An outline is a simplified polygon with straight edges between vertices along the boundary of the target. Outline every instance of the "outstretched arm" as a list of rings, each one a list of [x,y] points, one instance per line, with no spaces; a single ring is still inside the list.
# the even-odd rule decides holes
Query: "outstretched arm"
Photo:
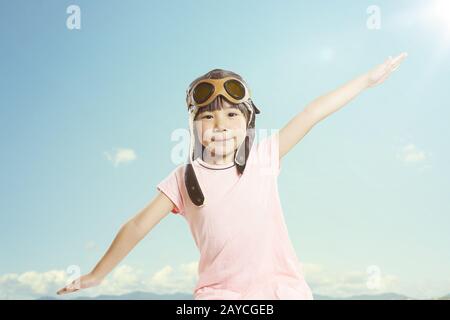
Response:
[[[380,84],[385,81],[392,72],[396,70],[407,55],[407,53],[403,53],[394,58],[390,57],[383,63],[377,66],[368,72],[361,75],[333,91],[326,94],[316,99],[309,104],[299,113],[290,120],[279,132],[279,147],[280,159],[292,149],[311,129],[314,125],[341,108],[349,102],[365,89]]]
[[[152,201],[124,224],[123,224],[107,251],[97,264],[92,271],[80,277],[57,292],[58,295],[70,293],[83,289],[99,285],[107,275],[146,235],[162,219],[173,209],[174,205],[171,201],[165,194],[158,192]]]

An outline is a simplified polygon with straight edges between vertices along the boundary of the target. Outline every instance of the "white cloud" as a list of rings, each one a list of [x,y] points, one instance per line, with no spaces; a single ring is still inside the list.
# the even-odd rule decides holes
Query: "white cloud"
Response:
[[[413,165],[417,166],[421,172],[428,169],[432,168],[431,164],[429,163],[432,153],[421,150],[418,147],[411,143],[410,143],[405,146],[401,147],[399,151],[397,152],[396,157],[397,159],[407,165]]]
[[[299,263],[305,277],[306,281],[313,291],[313,295],[324,295],[334,297],[345,297],[364,294],[372,295],[387,292],[393,292],[415,298],[421,298],[440,297],[450,292],[450,279],[444,279],[438,282],[425,279],[412,282],[402,281],[396,276],[391,274],[386,274],[377,266],[367,266],[366,270],[353,270],[346,272],[339,272],[325,268],[322,264]],[[198,279],[197,273],[198,261],[182,264],[175,268],[169,265],[163,267],[150,275],[129,265],[119,265],[99,286],[82,290],[72,294],[60,297],[64,299],[71,299],[81,296],[93,297],[100,295],[120,295],[135,291],[153,292],[159,294],[168,294],[177,292],[191,294]],[[53,270],[42,273],[31,271],[20,274],[6,274],[0,276],[0,299],[33,299],[44,296],[51,296],[58,297],[55,292],[69,283],[69,275],[64,271]]]
[[[426,160],[426,156],[424,152],[420,150],[413,144],[409,144],[405,146],[397,153],[397,158],[400,159],[405,162],[409,163],[413,163],[422,162]]]
[[[57,296],[56,291],[68,284],[70,280],[75,279],[71,275],[64,271],[60,270],[53,270],[45,272],[28,271],[21,274],[14,273],[6,274],[0,276],[0,299],[34,299],[45,296],[49,296],[65,298],[72,298],[78,296],[86,296],[91,297],[99,295],[120,295],[135,291],[139,291],[152,292],[162,294],[168,294],[176,292],[180,292],[192,294],[197,278],[197,262],[190,263],[181,265],[176,269],[170,266],[166,266],[149,276],[140,270],[128,265],[120,265],[115,268],[111,274],[106,277],[102,283],[98,286],[82,290],[69,295]]]
[[[58,287],[63,286],[67,277],[65,271],[55,270],[40,273],[35,271],[30,271],[19,274],[14,273],[6,274],[0,276],[0,299],[31,299],[46,295],[53,291],[56,291]]]
[[[143,272],[132,267],[128,265],[120,265],[115,268],[111,274],[105,278],[103,282],[99,286],[91,288],[87,290],[82,290],[75,295],[84,296],[91,296],[89,297],[100,295],[120,295],[125,294],[129,292],[136,291],[147,291],[145,287],[143,287],[143,281],[141,280],[143,277]]]
[[[427,1],[419,3],[418,4],[409,6],[403,10],[391,15],[390,20],[394,30],[398,30],[401,32],[404,28],[419,27],[429,32],[427,34],[435,37],[440,40],[448,40],[450,36],[450,3],[446,0],[434,0],[432,1]]]
[[[182,264],[176,271],[170,266],[166,266],[159,271],[154,274],[146,283],[147,287],[152,289],[152,291],[157,292],[173,293],[174,292],[187,292],[191,293],[194,288],[197,278],[198,278],[197,273],[198,262],[192,262],[187,264]]]
[[[154,274],[151,278],[151,282],[157,285],[165,285],[169,282],[171,274],[173,273],[173,268],[170,266],[165,266],[164,268]]]
[[[129,149],[119,148],[118,150],[117,148],[113,154],[111,154],[107,152],[103,153],[106,155],[107,159],[113,163],[113,165],[117,167],[119,164],[123,163],[127,163],[132,161],[136,159],[137,157],[135,152],[133,149]]]
[[[325,269],[324,266],[315,264],[305,264],[304,269],[305,279],[315,294],[336,297],[346,297],[354,295],[367,294],[371,295],[378,294],[385,292],[394,292],[398,293],[399,287],[398,288],[399,280],[395,275],[384,274],[378,266],[368,266],[366,270],[354,270],[343,273]]]
[[[85,243],[85,249],[89,251],[93,251],[98,249],[98,245],[93,241],[89,241]]]

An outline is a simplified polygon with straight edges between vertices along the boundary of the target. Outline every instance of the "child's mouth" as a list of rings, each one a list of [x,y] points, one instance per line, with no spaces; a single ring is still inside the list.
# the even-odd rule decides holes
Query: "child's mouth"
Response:
[[[211,141],[214,142],[222,142],[230,140],[234,139],[232,138],[234,137],[224,138],[218,138],[212,137]]]
[[[218,139],[213,141],[217,141],[218,142],[231,140],[231,138],[227,139]]]

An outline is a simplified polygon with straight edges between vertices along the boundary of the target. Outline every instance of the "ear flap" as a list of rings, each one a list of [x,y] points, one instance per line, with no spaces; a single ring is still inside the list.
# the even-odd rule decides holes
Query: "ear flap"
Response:
[[[187,190],[189,196],[191,200],[195,205],[200,207],[204,205],[204,201],[205,199],[200,186],[199,184],[193,168],[192,163],[188,163],[186,166],[185,171],[185,183]]]
[[[185,186],[189,196],[191,200],[195,205],[200,207],[204,205],[205,199],[197,178],[194,169],[192,165],[192,161],[194,161],[196,157],[195,153],[194,155],[195,150],[203,150],[200,148],[195,148],[195,144],[198,139],[195,138],[194,125],[193,123],[197,110],[198,109],[194,108],[190,110],[189,121],[190,136],[189,159],[188,163],[186,164],[184,177],[185,179]]]
[[[248,127],[247,130],[245,139],[241,144],[238,149],[235,156],[235,162],[239,173],[241,174],[244,172],[250,152],[255,136],[255,132],[254,128],[255,118],[254,114],[252,112],[252,117]]]
[[[248,156],[248,150],[249,138],[250,137],[246,136],[244,141],[241,144],[236,153],[235,158],[236,167],[237,167],[239,173],[242,174],[245,168],[246,163]]]

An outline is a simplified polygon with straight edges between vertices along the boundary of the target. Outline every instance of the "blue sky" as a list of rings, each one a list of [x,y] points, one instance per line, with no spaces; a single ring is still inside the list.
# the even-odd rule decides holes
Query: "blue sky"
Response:
[[[68,265],[79,265],[82,273],[88,272],[105,252],[123,222],[143,208],[157,192],[155,187],[176,165],[171,159],[173,130],[188,128],[185,91],[191,80],[216,67],[239,72],[252,88],[253,100],[262,112],[256,120],[257,128],[280,128],[315,98],[334,89],[403,50],[410,54],[400,68],[382,85],[364,92],[347,106],[316,125],[282,161],[279,189],[287,224],[294,247],[306,270],[306,278],[315,293],[338,295],[392,291],[416,297],[439,296],[450,293],[450,223],[448,127],[450,94],[448,89],[450,12],[437,9],[433,1],[376,1],[381,13],[381,30],[369,30],[366,24],[371,1],[226,1],[22,1],[0,3],[0,129],[2,156],[0,160],[1,193],[0,212],[0,296],[11,298],[49,295],[64,282]],[[159,292],[193,289],[195,264],[199,256],[185,219],[170,214],[120,264],[103,291],[118,293],[144,287]],[[81,8],[81,30],[68,30],[66,8],[73,3]],[[368,268],[380,275],[382,286],[371,290],[367,284]],[[441,12],[440,19],[429,19],[428,12]]]

